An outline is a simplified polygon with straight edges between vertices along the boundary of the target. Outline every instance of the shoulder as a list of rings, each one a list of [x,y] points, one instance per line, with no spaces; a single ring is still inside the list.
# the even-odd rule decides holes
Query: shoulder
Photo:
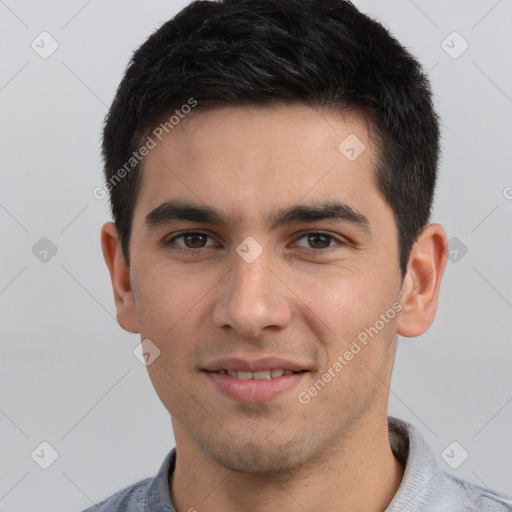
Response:
[[[401,484],[386,512],[417,512],[421,511],[436,512],[512,512],[512,497],[504,494],[466,481],[446,472],[439,467],[435,457],[419,431],[408,422],[389,416],[389,439],[394,455],[403,463],[405,470]]]
[[[145,509],[145,497],[148,488],[153,479],[151,478],[147,478],[129,486],[119,491],[93,506],[83,511],[84,512],[143,512]]]
[[[82,512],[145,512],[147,508],[153,512],[167,511],[165,512],[174,511],[170,495],[169,482],[170,476],[174,470],[176,455],[176,450],[173,448],[165,457],[155,477],[145,479],[126,487],[100,502]]]
[[[507,495],[463,480],[448,474],[445,474],[446,477],[457,490],[455,494],[461,510],[467,511],[492,512],[512,512],[512,496]]]

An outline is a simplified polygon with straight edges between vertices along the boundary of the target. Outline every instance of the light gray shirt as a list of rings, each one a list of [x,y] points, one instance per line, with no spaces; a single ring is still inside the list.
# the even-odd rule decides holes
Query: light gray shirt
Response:
[[[435,458],[418,430],[407,422],[390,416],[388,420],[389,439],[394,454],[404,464],[405,470],[401,485],[385,512],[512,512],[512,497],[485,488],[459,479],[445,472],[438,467]],[[176,450],[172,449],[165,458],[156,476],[136,483],[120,491],[83,512],[176,512],[170,496],[169,481],[175,465]]]

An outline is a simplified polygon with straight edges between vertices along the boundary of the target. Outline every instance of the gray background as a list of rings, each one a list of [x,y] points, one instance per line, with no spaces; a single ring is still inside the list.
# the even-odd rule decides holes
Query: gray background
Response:
[[[102,184],[99,144],[101,124],[132,51],[187,1],[69,1],[0,0],[0,105],[1,111],[0,234],[2,242],[0,273],[1,351],[0,366],[0,511],[80,511],[132,482],[153,475],[174,443],[169,416],[155,394],[144,367],[132,354],[140,338],[123,331],[116,322],[109,276],[100,251],[99,234],[102,223],[110,218],[107,201],[94,199],[91,191]],[[443,223],[449,233],[452,254],[443,283],[437,318],[432,328],[418,339],[401,339],[390,394],[390,413],[416,424],[428,441],[443,469],[473,482],[512,494],[512,388],[510,366],[512,351],[512,241],[512,181],[510,143],[512,128],[512,1],[359,0],[354,4],[383,22],[421,60],[431,77],[437,107],[442,117],[444,154],[433,220]],[[30,47],[33,40],[42,47],[40,32],[47,31],[58,43],[58,49],[45,60]],[[47,441],[59,454],[49,469],[42,469],[30,455],[42,464],[51,452],[39,443]],[[441,454],[448,453],[451,464],[462,461],[464,448],[470,455],[456,470],[449,466]],[[58,250],[53,256],[47,241],[38,242],[46,236]],[[47,38],[40,52],[52,48]],[[459,57],[465,41],[470,45]]]

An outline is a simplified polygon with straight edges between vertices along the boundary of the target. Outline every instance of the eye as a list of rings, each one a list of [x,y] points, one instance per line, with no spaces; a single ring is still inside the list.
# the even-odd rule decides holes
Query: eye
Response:
[[[346,242],[342,239],[325,232],[313,231],[302,233],[302,235],[297,241],[305,240],[305,244],[302,245],[296,242],[296,246],[310,248],[308,249],[318,250],[327,249],[336,246],[336,242],[338,242],[338,245],[346,245]]]
[[[201,232],[184,232],[174,236],[171,238],[165,241],[166,246],[174,243],[184,249],[177,249],[180,250],[190,250],[199,249],[213,245],[216,245],[209,235]],[[209,238],[212,243],[208,244],[206,243]],[[181,239],[183,243],[178,243],[177,240],[179,240]]]
[[[175,245],[174,250],[181,252],[189,252],[200,251],[201,249],[217,245],[213,239],[206,233],[194,231],[187,231],[175,235],[170,238],[165,240],[165,245]],[[327,232],[313,231],[308,232],[303,232],[294,244],[295,247],[299,247],[309,249],[313,251],[324,252],[332,247],[348,245],[343,238],[335,236]]]

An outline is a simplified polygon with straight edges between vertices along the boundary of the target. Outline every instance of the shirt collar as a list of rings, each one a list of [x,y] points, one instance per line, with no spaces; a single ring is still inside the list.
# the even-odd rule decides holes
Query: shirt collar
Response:
[[[403,420],[390,416],[388,416],[388,433],[392,450],[397,459],[401,461],[405,468],[403,478],[398,490],[385,512],[405,512],[423,510],[429,501],[433,490],[437,485],[439,478],[443,479],[444,472],[440,470],[433,454],[418,430],[409,423]]]

